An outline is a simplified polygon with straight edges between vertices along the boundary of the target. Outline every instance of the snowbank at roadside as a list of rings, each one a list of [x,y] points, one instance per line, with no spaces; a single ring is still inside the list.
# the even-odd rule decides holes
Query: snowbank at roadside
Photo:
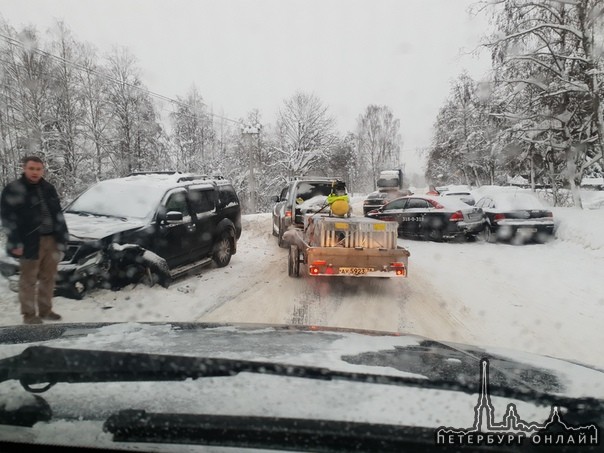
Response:
[[[555,233],[556,239],[577,244],[587,249],[596,250],[604,253],[604,209],[593,210],[572,208],[559,208],[552,208],[556,226]]]

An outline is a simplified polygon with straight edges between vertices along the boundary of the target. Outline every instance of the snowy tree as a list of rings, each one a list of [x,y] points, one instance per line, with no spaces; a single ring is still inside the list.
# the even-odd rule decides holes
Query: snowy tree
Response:
[[[583,174],[595,163],[603,158],[604,106],[602,101],[604,69],[602,54],[603,9],[601,0],[579,0],[571,2],[563,0],[537,0],[529,2],[517,0],[503,0],[493,7],[498,31],[486,44],[492,49],[494,66],[499,77],[498,84],[511,86],[510,94],[523,102],[510,103],[517,109],[508,109],[505,115],[526,145],[525,149],[537,150],[545,154],[552,184],[568,182],[572,191],[575,205],[580,206],[581,202],[577,187]]]
[[[79,64],[80,54],[79,47],[64,24],[59,21],[54,31],[56,38],[51,42],[50,52],[58,57],[52,60],[51,73],[46,75],[50,79],[52,123],[50,125],[52,135],[49,146],[57,157],[61,158],[62,166],[62,183],[67,186],[74,186],[80,165],[87,157],[83,145],[84,136],[83,131],[83,121],[85,114],[83,93],[78,83],[79,70],[74,64]]]
[[[135,64],[135,57],[125,49],[116,48],[108,58],[108,74],[111,78],[109,93],[109,98],[113,111],[114,120],[113,129],[114,135],[112,148],[109,155],[117,175],[122,176],[138,170],[152,170],[158,163],[157,156],[161,148],[158,143],[162,128],[158,123],[155,108],[148,94],[139,77],[139,71]]]
[[[51,80],[49,76],[51,63],[50,58],[45,54],[39,51],[40,43],[35,29],[26,28],[13,39],[6,43],[3,52],[3,75],[8,112],[9,127],[14,128],[12,144],[19,155],[38,153],[49,159],[55,158],[49,152],[49,139],[52,134],[51,127],[53,120],[51,111],[52,101]]]
[[[86,140],[92,144],[91,160],[93,164],[91,169],[97,181],[101,180],[108,156],[110,145],[109,130],[113,120],[113,112],[110,106],[109,96],[110,90],[109,83],[105,77],[105,69],[96,62],[97,57],[93,49],[88,46],[83,49],[81,65],[83,70],[78,72],[78,82],[81,87],[84,107],[83,127]]]
[[[207,152],[215,138],[212,117],[208,112],[202,97],[194,86],[184,98],[178,98],[178,103],[175,112],[171,114],[173,129],[172,137],[177,149],[177,168],[180,170],[196,172],[204,174],[208,172],[211,167],[211,155]]]
[[[281,178],[283,182],[293,176],[304,176],[317,169],[317,163],[321,161],[337,142],[334,119],[328,115],[327,107],[314,95],[299,92],[285,101],[283,107],[278,114],[276,137],[275,142],[272,146],[272,158],[274,162],[280,169]]]
[[[389,107],[383,106],[370,105],[366,109],[364,114],[360,116],[357,122],[357,132],[358,148],[364,163],[366,163],[369,177],[373,183],[374,188],[381,170],[397,168],[400,166],[400,153],[402,140],[399,132],[400,126],[400,121],[395,118]]]

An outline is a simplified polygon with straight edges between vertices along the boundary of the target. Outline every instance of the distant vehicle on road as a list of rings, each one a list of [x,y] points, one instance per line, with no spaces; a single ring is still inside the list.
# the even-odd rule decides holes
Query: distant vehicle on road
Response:
[[[498,240],[521,243],[533,240],[539,242],[545,242],[551,239],[554,233],[554,222],[552,212],[535,196],[527,192],[514,191],[508,192],[493,193],[483,197],[475,205],[484,211],[486,218],[484,233],[485,241],[494,242]]]
[[[399,225],[398,231],[400,236],[417,237],[438,241],[463,237],[473,241],[484,228],[484,212],[479,208],[470,206],[453,198],[448,199],[443,197],[421,196],[414,195],[396,199],[387,203],[382,207],[368,213],[368,217],[384,220],[397,221]]]
[[[475,199],[471,192],[470,188],[467,186],[449,186],[440,192],[440,196],[448,197],[452,197],[458,199],[467,204],[473,206],[475,203]]]
[[[272,213],[272,234],[277,237],[279,246],[284,247],[283,235],[291,226],[302,229],[304,225],[303,215],[307,213],[312,213],[321,211],[327,208],[327,197],[331,194],[334,189],[334,182],[337,182],[341,191],[346,191],[346,185],[343,181],[335,177],[301,177],[293,180],[285,187],[282,190],[280,195],[272,198],[275,203]]]
[[[412,195],[414,194],[409,190],[404,189],[402,190],[378,191],[373,192],[368,195],[364,201],[363,208],[363,212],[365,216],[371,211],[379,208],[388,202],[400,197]]]

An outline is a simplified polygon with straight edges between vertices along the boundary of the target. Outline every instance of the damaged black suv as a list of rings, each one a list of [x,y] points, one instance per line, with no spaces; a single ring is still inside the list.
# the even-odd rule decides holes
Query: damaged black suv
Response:
[[[99,286],[116,289],[129,283],[143,281],[151,284],[158,283],[167,287],[174,278],[212,261],[219,267],[228,266],[241,234],[241,213],[239,200],[233,186],[224,178],[169,172],[135,173],[127,177],[102,181],[92,186],[65,207],[64,212],[70,235],[70,239],[57,276],[56,294],[81,299],[88,289]],[[5,262],[3,273],[7,274]]]

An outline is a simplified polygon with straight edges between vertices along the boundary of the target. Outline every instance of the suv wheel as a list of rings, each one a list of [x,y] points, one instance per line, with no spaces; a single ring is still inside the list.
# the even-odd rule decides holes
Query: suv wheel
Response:
[[[213,259],[218,267],[224,267],[228,265],[231,259],[232,253],[232,241],[230,236],[227,232],[223,232],[219,240],[216,244],[214,250]]]

